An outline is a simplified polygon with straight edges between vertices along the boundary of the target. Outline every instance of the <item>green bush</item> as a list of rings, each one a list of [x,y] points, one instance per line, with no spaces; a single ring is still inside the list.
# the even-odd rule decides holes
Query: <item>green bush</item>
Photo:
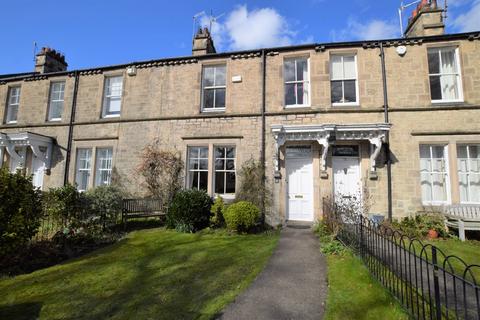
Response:
[[[42,210],[41,193],[38,189],[33,186],[31,177],[26,177],[19,172],[12,174],[8,172],[4,167],[0,171],[0,256],[7,255],[25,246],[28,242],[37,232],[40,225],[40,220],[43,214]]]
[[[263,207],[268,208],[271,202],[271,192],[268,186],[268,182],[265,176],[265,166],[261,162],[250,159],[243,164],[238,173],[240,180],[240,186],[236,194],[236,200],[241,201],[247,201],[252,203],[259,208]]]
[[[225,208],[225,204],[222,197],[218,196],[215,200],[213,205],[212,206],[210,212],[211,210],[212,215],[210,219],[210,226],[213,228],[218,228],[223,227],[225,223],[224,216]]]
[[[47,215],[60,221],[68,221],[77,218],[82,210],[85,209],[85,203],[81,193],[79,193],[75,186],[68,184],[64,186],[56,188],[52,188],[45,192],[43,198],[43,204],[46,215]]]
[[[99,222],[104,228],[107,226],[115,225],[122,210],[122,204],[123,194],[118,187],[112,185],[99,186],[87,191],[85,194],[89,215],[91,215],[99,217]]]
[[[407,217],[403,219],[399,222],[393,222],[392,225],[393,228],[398,229],[410,237],[423,238],[427,236],[429,230],[433,230],[437,231],[440,237],[445,237],[448,235],[445,226],[444,222],[444,218],[442,215],[433,213],[421,213],[413,217]]]
[[[252,203],[247,201],[239,201],[229,206],[226,210],[224,216],[227,228],[233,231],[242,232],[248,232],[255,226],[258,221],[260,217],[260,211],[258,207]]]
[[[166,224],[168,228],[173,228],[181,232],[195,232],[209,226],[211,214],[210,210],[212,205],[212,200],[208,194],[204,191],[192,189],[190,190],[182,190],[176,194],[169,208],[166,219]]]

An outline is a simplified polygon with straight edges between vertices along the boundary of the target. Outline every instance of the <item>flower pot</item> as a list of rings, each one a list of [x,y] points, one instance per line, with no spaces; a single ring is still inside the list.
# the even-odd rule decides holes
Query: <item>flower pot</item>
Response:
[[[438,232],[435,230],[432,229],[428,231],[428,238],[430,239],[434,239],[438,238]]]

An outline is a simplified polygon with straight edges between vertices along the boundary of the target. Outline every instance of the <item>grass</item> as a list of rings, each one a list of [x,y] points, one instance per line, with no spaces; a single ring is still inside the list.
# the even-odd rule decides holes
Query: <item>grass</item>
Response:
[[[163,319],[208,319],[213,317],[249,284],[263,268],[277,243],[278,233],[254,235],[230,235],[223,233],[184,234],[157,228],[129,233],[127,237],[118,243],[65,263],[29,274],[0,280],[0,319]]]

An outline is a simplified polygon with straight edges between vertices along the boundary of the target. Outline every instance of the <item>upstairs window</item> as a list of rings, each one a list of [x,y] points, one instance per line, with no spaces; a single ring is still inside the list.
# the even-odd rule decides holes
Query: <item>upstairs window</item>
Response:
[[[217,65],[215,66],[204,66],[202,74],[202,111],[221,111],[225,110],[226,92],[226,65]]]
[[[215,147],[215,167],[214,190],[216,194],[235,194],[235,182],[236,178],[235,171],[235,147],[225,147]]]
[[[77,187],[79,191],[86,191],[89,186],[90,177],[91,173],[91,169],[92,149],[88,148],[77,148],[76,169],[76,176],[75,180]]]
[[[457,145],[457,158],[459,182],[460,198],[461,203],[480,203],[480,145]]]
[[[437,205],[448,203],[450,198],[449,193],[449,186],[447,146],[441,145],[420,145],[420,171],[421,183],[422,199],[424,204]]]
[[[104,93],[103,107],[102,112],[102,117],[115,117],[120,116],[123,85],[123,76],[111,76],[105,78]]]
[[[428,50],[428,58],[429,74],[431,98],[432,102],[439,102],[462,101],[462,90],[459,65],[458,50],[457,48],[432,48]]]
[[[49,100],[49,104],[48,121],[57,121],[61,120],[64,107],[64,99],[65,81],[59,82],[53,82],[51,83]]]
[[[17,119],[20,99],[20,86],[16,86],[14,87],[10,87],[8,91],[7,107],[6,112],[6,116],[5,121],[8,125],[9,124],[17,123]]]
[[[95,186],[110,185],[111,181],[112,167],[112,148],[97,148],[96,153],[96,163],[95,168],[96,166],[95,179]]]
[[[306,106],[310,105],[309,98],[309,69],[308,58],[294,58],[284,60],[284,70],[285,92],[285,107]]]
[[[357,73],[356,55],[332,55],[331,58],[331,101],[333,105],[359,105]]]
[[[208,185],[208,147],[188,147],[188,178],[187,182],[188,188],[194,189],[203,190],[207,191]]]

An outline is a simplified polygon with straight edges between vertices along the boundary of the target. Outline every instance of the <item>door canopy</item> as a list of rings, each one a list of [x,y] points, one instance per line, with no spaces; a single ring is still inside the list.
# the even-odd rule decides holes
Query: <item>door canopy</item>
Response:
[[[24,163],[24,155],[19,154],[16,149],[18,147],[27,147],[31,148],[33,155],[45,163],[45,170],[49,170],[51,167],[51,161],[52,153],[53,139],[54,138],[29,132],[17,133],[12,133],[8,134],[0,132],[0,166],[3,164],[4,152],[7,152],[11,158],[20,163]]]
[[[373,148],[370,158],[370,170],[373,176],[375,176],[376,168],[376,160],[380,152],[382,144],[386,142],[387,134],[391,128],[391,124],[385,123],[377,124],[351,124],[345,125],[335,124],[313,125],[272,125],[271,129],[275,140],[275,145],[274,166],[277,173],[280,171],[279,164],[279,149],[288,141],[317,141],[322,147],[321,166],[322,174],[326,172],[326,159],[328,152],[329,146],[335,141],[368,140]]]

